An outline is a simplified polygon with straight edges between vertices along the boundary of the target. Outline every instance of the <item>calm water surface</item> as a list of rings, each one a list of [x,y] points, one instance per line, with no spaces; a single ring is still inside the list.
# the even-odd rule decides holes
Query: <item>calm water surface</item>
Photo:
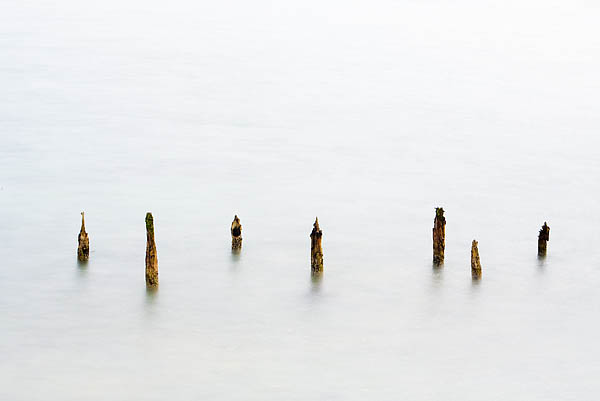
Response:
[[[587,1],[343,1],[222,1],[218,2],[111,0],[101,1],[0,1],[0,399],[5,400],[564,400],[595,400],[600,389],[599,221],[600,41],[598,4]],[[154,213],[160,272],[160,290],[149,294],[144,285],[145,212]],[[431,265],[431,233],[435,206],[444,206],[448,223],[445,267],[435,271]],[[309,234],[317,214],[324,232],[325,274],[320,282],[310,281]],[[83,209],[92,247],[89,264],[77,264],[75,246]],[[232,256],[228,228],[235,213],[243,223],[243,253]],[[547,260],[536,259],[537,232],[545,220],[552,227]],[[474,283],[470,275],[470,242],[478,239],[484,278]]]

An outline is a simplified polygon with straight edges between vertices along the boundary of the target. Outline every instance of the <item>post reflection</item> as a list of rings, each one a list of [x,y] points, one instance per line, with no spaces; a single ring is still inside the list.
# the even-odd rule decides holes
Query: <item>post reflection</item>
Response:
[[[311,273],[311,292],[314,293],[318,293],[320,292],[323,278],[323,274],[321,273]]]
[[[83,275],[87,274],[88,268],[88,261],[82,261],[78,259],[77,260],[77,269],[81,275]]]
[[[146,286],[146,303],[149,304],[154,304],[156,301],[158,297],[158,286]]]
[[[241,249],[232,249],[231,252],[231,260],[235,262],[240,260],[241,256]]]
[[[441,288],[443,281],[444,276],[443,275],[443,264],[436,265],[438,264],[433,263],[431,272],[432,272],[431,276],[431,280],[432,288],[438,289]]]
[[[540,267],[544,267],[546,262],[546,255],[539,255],[537,256],[538,266]]]

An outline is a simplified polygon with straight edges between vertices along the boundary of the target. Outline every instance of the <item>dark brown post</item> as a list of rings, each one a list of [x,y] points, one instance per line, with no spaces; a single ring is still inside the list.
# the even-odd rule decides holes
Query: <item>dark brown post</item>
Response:
[[[441,207],[436,209],[436,216],[434,220],[433,235],[433,264],[436,266],[441,266],[444,262],[445,240],[445,229],[446,221],[444,215],[444,211]]]
[[[311,241],[311,272],[313,275],[317,274],[321,274],[323,271],[323,253],[321,241],[322,237],[322,232],[319,227],[318,218],[316,218],[312,231],[310,235]]]
[[[146,264],[146,272],[145,270],[146,283],[148,287],[154,287],[158,286],[158,269],[157,252],[155,243],[153,218],[152,214],[148,212],[145,219],[146,224],[147,238],[146,256],[145,260]]]
[[[550,228],[547,224],[546,221],[539,232],[538,243],[538,256],[541,257],[545,257],[547,252],[547,243],[549,240],[549,236]]]
[[[242,247],[242,237],[241,233],[242,229],[242,224],[241,226],[240,221],[237,215],[235,215],[234,219],[231,225],[232,246],[232,250],[240,250]]]
[[[77,253],[79,261],[87,261],[89,258],[89,238],[87,233],[85,230],[84,212],[81,212],[82,220],[81,228],[78,237],[78,246]]]
[[[475,278],[480,278],[481,276],[481,269],[480,258],[478,248],[478,242],[475,240],[472,241],[471,258],[471,267],[472,277]]]

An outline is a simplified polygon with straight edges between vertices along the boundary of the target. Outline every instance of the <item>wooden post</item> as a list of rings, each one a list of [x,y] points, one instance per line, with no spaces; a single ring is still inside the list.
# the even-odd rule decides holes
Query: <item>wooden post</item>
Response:
[[[436,209],[436,215],[434,220],[433,235],[433,264],[436,266],[441,266],[444,262],[445,240],[445,229],[446,221],[444,215],[444,211],[441,207]]]
[[[231,225],[232,246],[232,250],[240,250],[242,247],[242,237],[241,233],[242,231],[242,226],[239,219],[237,215],[235,215],[234,219]]]
[[[538,243],[538,256],[541,257],[545,257],[547,252],[547,243],[549,240],[549,236],[550,228],[547,224],[546,221],[539,232]]]
[[[87,261],[89,258],[89,238],[87,232],[85,231],[85,227],[84,212],[81,212],[82,220],[80,232],[78,236],[78,246],[77,253],[79,261]]]
[[[154,287],[158,286],[158,269],[157,252],[155,243],[153,218],[152,214],[148,212],[145,219],[146,224],[147,238],[146,256],[145,260],[146,266],[145,274],[147,287]]]
[[[322,238],[322,232],[319,227],[318,218],[316,218],[312,231],[310,235],[311,241],[311,272],[313,275],[317,274],[321,274],[323,271],[323,253],[321,240]]]
[[[471,267],[472,277],[475,278],[480,278],[481,276],[481,269],[480,258],[478,248],[478,242],[475,240],[472,241],[471,258]]]

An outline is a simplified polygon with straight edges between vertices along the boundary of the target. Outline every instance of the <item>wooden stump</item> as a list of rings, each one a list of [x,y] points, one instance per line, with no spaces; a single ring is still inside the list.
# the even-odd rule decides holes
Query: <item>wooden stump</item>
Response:
[[[313,275],[317,274],[321,274],[323,271],[323,253],[321,239],[322,241],[322,232],[319,227],[318,218],[316,218],[312,231],[310,235],[311,241],[311,272]]]
[[[471,258],[471,267],[472,277],[475,278],[480,278],[481,276],[481,269],[480,258],[478,248],[478,242],[475,240],[472,241]]]
[[[242,226],[239,219],[237,215],[235,215],[234,219],[231,225],[232,248],[232,250],[240,250],[242,247]]]
[[[436,266],[441,266],[444,262],[445,240],[445,229],[446,221],[444,215],[444,211],[441,207],[436,209],[436,215],[434,220],[433,235],[433,264]]]
[[[85,227],[84,212],[81,212],[82,220],[80,232],[78,236],[78,246],[77,253],[79,261],[87,261],[89,258],[89,237],[86,231],[85,232]]]
[[[158,287],[158,269],[157,252],[155,243],[154,230],[153,218],[152,214],[148,212],[145,219],[146,224],[147,238],[146,256],[145,260],[146,266],[145,275],[146,279],[146,283],[148,287]]]
[[[549,236],[550,228],[547,224],[546,221],[539,232],[538,243],[538,256],[541,257],[545,257],[547,252],[547,243],[549,240]]]

